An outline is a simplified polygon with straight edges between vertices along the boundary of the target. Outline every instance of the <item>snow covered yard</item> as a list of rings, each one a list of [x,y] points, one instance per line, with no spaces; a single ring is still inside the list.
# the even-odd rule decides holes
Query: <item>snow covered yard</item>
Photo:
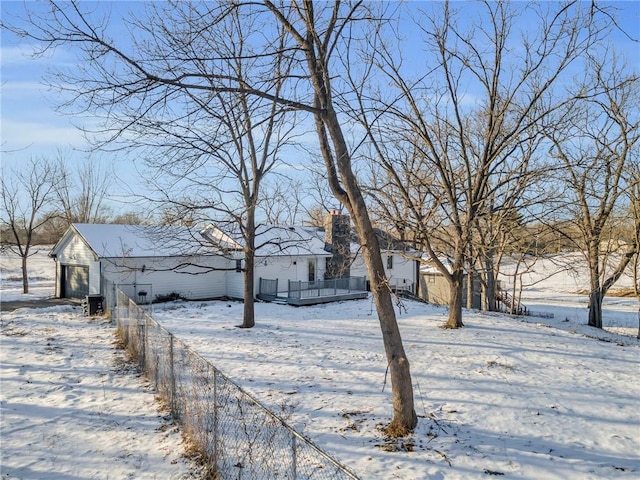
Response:
[[[390,386],[385,384],[385,362],[379,325],[370,300],[298,308],[274,304],[257,303],[256,328],[249,330],[238,329],[243,305],[235,302],[186,302],[154,306],[154,317],[275,411],[289,411],[289,420],[296,428],[363,478],[423,479],[427,478],[470,479],[498,475],[504,478],[576,478],[585,479],[638,478],[640,471],[640,352],[636,338],[591,331],[603,341],[577,333],[584,327],[568,321],[564,331],[529,318],[525,321],[499,314],[465,313],[465,328],[455,331],[438,328],[446,317],[446,309],[407,301],[399,320],[405,346],[411,365],[419,424],[413,437],[394,441],[384,438],[379,428],[390,420]],[[631,307],[621,316],[636,321]]]
[[[115,347],[115,328],[103,319],[83,317],[80,307],[59,306],[49,308],[23,309],[1,313],[0,330],[0,429],[1,446],[0,475],[2,479],[175,479],[198,478],[195,466],[183,457],[185,449],[180,432],[170,418],[159,407],[146,383],[125,360],[124,352]],[[3,258],[2,268],[3,278],[2,299],[30,299],[52,295],[53,282],[50,274],[34,280],[34,293],[27,296],[19,294],[15,272],[10,262]],[[34,260],[34,271],[48,266],[49,258]]]
[[[80,308],[65,306],[41,309],[23,309],[3,314],[1,331],[2,395],[2,478],[106,478],[189,478],[189,465],[182,457],[184,449],[180,432],[167,415],[160,410],[153,393],[125,360],[123,351],[114,349],[114,328],[99,318],[89,319],[81,316]]]

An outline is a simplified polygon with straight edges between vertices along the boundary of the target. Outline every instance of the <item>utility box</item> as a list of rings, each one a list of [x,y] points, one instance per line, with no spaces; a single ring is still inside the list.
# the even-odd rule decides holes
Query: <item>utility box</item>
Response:
[[[102,296],[98,294],[92,295],[87,295],[84,300],[82,304],[83,308],[83,312],[85,316],[91,316],[98,315],[103,313],[103,302],[104,300]]]

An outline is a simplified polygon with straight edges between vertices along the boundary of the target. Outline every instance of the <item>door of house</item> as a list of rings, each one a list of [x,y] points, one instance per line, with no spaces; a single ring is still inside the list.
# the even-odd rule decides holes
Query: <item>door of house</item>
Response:
[[[83,298],[89,294],[89,267],[83,266],[63,265],[62,283],[63,289],[61,297],[65,298]]]
[[[308,264],[308,281],[313,283],[316,279],[316,260],[314,259],[309,259]]]

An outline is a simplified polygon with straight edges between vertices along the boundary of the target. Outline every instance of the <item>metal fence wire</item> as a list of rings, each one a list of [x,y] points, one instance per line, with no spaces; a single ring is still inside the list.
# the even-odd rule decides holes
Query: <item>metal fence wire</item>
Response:
[[[189,439],[205,457],[215,478],[260,480],[285,479],[358,479],[355,475],[289,426],[281,419],[154,320],[150,315],[120,290],[117,290],[117,306],[113,307],[119,336],[132,356],[139,364],[160,397],[167,405]]]

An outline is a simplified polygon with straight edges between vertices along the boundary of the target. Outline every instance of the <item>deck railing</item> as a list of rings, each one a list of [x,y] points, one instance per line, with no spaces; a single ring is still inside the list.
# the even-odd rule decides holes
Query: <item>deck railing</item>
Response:
[[[328,296],[333,296],[346,293],[357,292],[366,292],[366,281],[365,277],[344,277],[335,279],[317,280],[312,282],[294,281],[289,280],[287,294],[289,298],[306,298]]]

